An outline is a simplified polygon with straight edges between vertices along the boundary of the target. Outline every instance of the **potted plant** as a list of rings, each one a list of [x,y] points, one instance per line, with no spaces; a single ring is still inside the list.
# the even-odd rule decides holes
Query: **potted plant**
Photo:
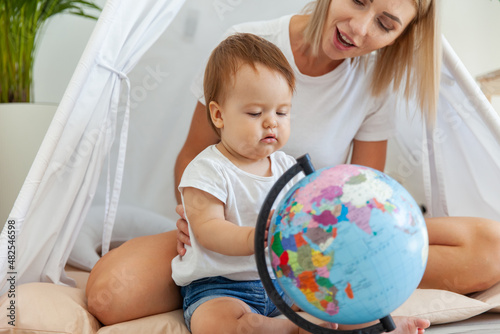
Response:
[[[39,33],[49,18],[57,14],[66,13],[96,19],[88,10],[101,10],[98,6],[89,1],[73,0],[0,0],[0,103],[13,102],[31,102],[31,88],[33,76],[33,66],[37,43],[40,37]]]

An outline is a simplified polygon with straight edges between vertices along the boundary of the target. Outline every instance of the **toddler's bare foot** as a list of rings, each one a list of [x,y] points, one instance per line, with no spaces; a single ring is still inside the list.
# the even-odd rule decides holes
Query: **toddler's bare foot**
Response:
[[[389,333],[400,334],[423,334],[426,328],[430,327],[430,321],[426,319],[417,318],[413,317],[405,317],[399,316],[401,317],[392,317],[396,325],[396,329]]]
[[[393,320],[396,326],[395,330],[388,333],[393,334],[423,334],[426,328],[430,327],[430,320],[413,317],[395,316]],[[350,330],[357,329],[369,326],[375,324],[370,322],[370,324],[358,325],[342,325],[342,330]],[[317,325],[327,328],[334,329],[339,329],[338,324],[324,322]],[[299,328],[298,334],[309,334],[311,333],[301,328]]]
[[[336,329],[338,328],[338,324],[325,322],[324,323],[320,323],[318,324],[319,326],[331,329]],[[311,333],[301,328],[299,328],[298,334],[311,334]]]

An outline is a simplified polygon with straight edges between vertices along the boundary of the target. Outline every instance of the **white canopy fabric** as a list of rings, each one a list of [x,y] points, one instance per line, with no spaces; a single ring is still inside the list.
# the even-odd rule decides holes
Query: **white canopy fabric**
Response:
[[[16,223],[6,225],[0,239],[0,266],[2,274],[1,293],[6,291],[6,273],[16,276],[17,284],[38,281],[73,284],[66,276],[63,269],[84,218],[93,200],[103,165],[111,149],[121,114],[120,146],[116,165],[115,180],[109,187],[105,222],[104,237],[107,238],[110,233],[116,212],[121,186],[121,178],[123,173],[129,116],[130,97],[125,94],[125,101],[120,101],[121,90],[130,91],[130,82],[127,75],[139,60],[172,21],[185,1],[173,0],[155,1],[109,0],[103,10],[91,38],[51,124],[8,220]],[[15,240],[16,257],[14,261],[7,256],[9,240]],[[15,225],[16,238],[9,239],[9,229]]]
[[[434,169],[437,176],[437,185],[431,184],[432,189],[439,189],[436,195],[428,198],[429,207],[433,215],[438,216],[446,215],[455,216],[480,216],[500,221],[500,118],[448,43],[444,41],[445,51],[443,61],[445,66],[442,70],[442,78],[440,94],[438,119],[436,127],[433,132],[428,134],[429,141],[434,149]]]
[[[185,138],[196,101],[188,89],[193,77],[201,68],[208,54],[228,27],[239,22],[269,19],[300,11],[308,0],[274,0],[280,4],[263,11],[268,0],[241,1],[237,0],[144,0],[137,2],[130,0],[108,0],[28,176],[9,217],[15,224],[7,224],[0,237],[1,294],[7,290],[6,280],[10,272],[15,272],[17,284],[39,281],[73,285],[64,272],[64,266],[90,206],[105,206],[103,237],[103,252],[107,250],[119,199],[120,205],[135,206],[176,219],[173,180],[173,168],[176,156]],[[440,100],[436,130],[427,128],[411,103],[398,105],[398,134],[391,143],[386,171],[402,182],[418,200],[428,208],[431,216],[448,215],[467,215],[482,216],[500,220],[500,207],[493,205],[499,202],[500,176],[500,119],[445,40]],[[9,226],[16,226],[16,257],[12,270],[8,258]]]
[[[483,217],[500,221],[500,130],[500,116],[493,108],[447,41],[443,37],[443,58],[437,121],[433,126],[424,123],[413,103],[398,105],[397,134],[390,142],[389,156],[386,171],[404,185],[427,208],[429,217],[448,216],[470,216]]]

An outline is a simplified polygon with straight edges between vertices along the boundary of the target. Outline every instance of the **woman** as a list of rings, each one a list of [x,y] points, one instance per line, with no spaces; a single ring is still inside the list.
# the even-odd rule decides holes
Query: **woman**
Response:
[[[387,142],[392,130],[390,113],[394,111],[395,94],[391,93],[392,87],[404,86],[406,98],[414,95],[427,118],[431,121],[436,109],[438,86],[439,35],[436,29],[436,5],[434,0],[319,0],[313,3],[305,15],[296,15],[267,22],[240,25],[231,31],[251,32],[270,40],[280,47],[294,68],[297,76],[297,87],[294,99],[291,138],[283,150],[294,157],[309,152],[316,168],[345,162],[352,144],[351,163],[364,165],[383,170],[385,163]],[[181,300],[178,287],[171,280],[170,260],[176,256],[176,232],[172,232],[134,239],[107,254],[96,264],[89,278],[87,290],[89,310],[105,325],[181,308]],[[500,280],[500,262],[495,255],[500,252],[500,232],[495,228],[498,223],[483,219],[459,218],[436,218],[427,220],[430,242],[429,263],[420,287],[444,289],[465,294],[487,288]],[[187,163],[206,147],[217,142],[217,138],[210,129],[203,104],[197,103],[188,136],[176,162],[176,185]],[[184,234],[180,233],[179,243],[190,243]],[[178,223],[179,228],[186,233],[185,222],[181,219]],[[377,49],[377,56],[366,56]],[[480,264],[473,259],[484,259]]]

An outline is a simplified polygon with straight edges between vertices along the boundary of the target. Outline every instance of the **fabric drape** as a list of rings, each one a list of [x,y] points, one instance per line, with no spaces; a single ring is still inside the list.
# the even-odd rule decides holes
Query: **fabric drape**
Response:
[[[81,225],[93,199],[102,169],[107,158],[109,169],[109,189],[107,193],[103,249],[108,248],[121,187],[126,146],[130,105],[130,84],[127,75],[142,56],[170,24],[185,0],[144,0],[139,2],[130,0],[109,0],[105,5],[87,46],[61,102],[9,217],[0,239],[0,267],[3,274],[0,293],[5,293],[7,275],[15,275],[17,284],[35,281],[74,284],[66,276],[63,269]],[[109,157],[117,130],[119,134],[119,148],[117,157]],[[15,239],[16,259],[9,262],[8,252],[9,240]],[[9,239],[9,226],[15,227],[16,237]]]

